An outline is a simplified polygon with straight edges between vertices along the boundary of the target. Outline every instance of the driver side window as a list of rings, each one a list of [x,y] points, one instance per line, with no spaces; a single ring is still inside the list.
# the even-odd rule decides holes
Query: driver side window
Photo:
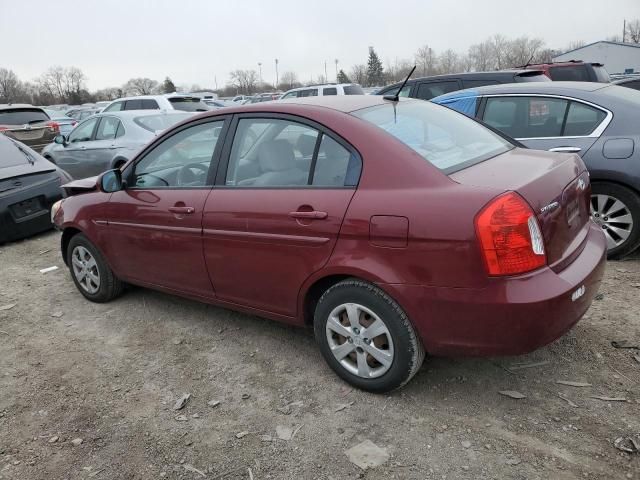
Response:
[[[85,121],[81,124],[70,133],[69,138],[69,143],[75,143],[89,141],[92,139],[93,133],[96,125],[99,119],[97,118]]]
[[[214,152],[223,126],[223,120],[196,125],[183,130],[169,137],[159,144],[136,164],[132,176],[131,188],[147,189],[151,188],[200,187],[206,186],[209,170]]]

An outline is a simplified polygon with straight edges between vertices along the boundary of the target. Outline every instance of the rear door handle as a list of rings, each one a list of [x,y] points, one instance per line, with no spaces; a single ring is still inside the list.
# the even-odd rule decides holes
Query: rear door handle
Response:
[[[295,211],[289,213],[289,216],[296,219],[326,219],[328,216],[327,212],[317,211]]]
[[[578,153],[581,151],[581,147],[564,146],[562,147],[557,147],[549,149],[550,152],[554,152],[573,153]]]
[[[192,214],[195,212],[195,208],[193,207],[181,206],[183,207],[175,206],[174,207],[170,207],[168,210],[173,213],[180,214]]]

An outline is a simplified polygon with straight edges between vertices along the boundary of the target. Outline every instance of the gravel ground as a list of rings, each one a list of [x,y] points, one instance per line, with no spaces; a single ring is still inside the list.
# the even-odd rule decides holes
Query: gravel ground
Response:
[[[160,478],[257,479],[463,479],[506,478],[527,479],[640,478],[640,453],[624,453],[614,447],[615,439],[640,434],[640,360],[640,350],[614,348],[610,342],[624,340],[640,346],[640,257],[609,263],[601,295],[584,318],[569,334],[551,345],[526,356],[488,359],[429,358],[408,387],[390,395],[372,395],[352,389],[329,370],[315,346],[313,332],[135,287],[110,304],[91,304],[75,288],[58,252],[59,234],[52,232],[21,242],[0,246],[0,479],[156,479]],[[362,470],[344,452],[368,439],[380,448],[382,465]],[[192,395],[183,409],[174,411],[175,402],[184,394]],[[509,389],[527,396],[517,400],[497,393]],[[581,387],[558,384],[558,380],[589,383]],[[60,269],[42,275],[38,270],[55,265]],[[622,401],[597,399],[593,396],[622,398]]]

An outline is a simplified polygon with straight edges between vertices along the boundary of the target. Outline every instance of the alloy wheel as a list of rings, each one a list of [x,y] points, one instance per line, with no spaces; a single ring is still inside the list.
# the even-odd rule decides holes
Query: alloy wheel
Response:
[[[632,232],[634,223],[633,218],[629,209],[623,202],[613,196],[602,194],[595,194],[591,196],[591,216],[596,223],[600,226],[605,234],[607,241],[607,248],[610,250],[621,245],[628,239]]]
[[[100,289],[100,276],[96,261],[88,249],[82,246],[77,246],[73,249],[71,257],[73,273],[80,287],[90,294],[94,294]]]
[[[363,378],[377,378],[387,372],[392,365],[394,357],[394,347],[390,332],[381,318],[368,308],[356,303],[346,303],[338,306],[332,310],[326,323],[326,335],[330,351],[338,362],[349,372]]]

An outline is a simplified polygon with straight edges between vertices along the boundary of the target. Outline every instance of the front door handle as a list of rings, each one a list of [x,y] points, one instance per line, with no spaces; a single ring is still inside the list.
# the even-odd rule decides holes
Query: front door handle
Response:
[[[289,213],[289,216],[296,219],[326,219],[328,216],[327,212],[317,211],[295,211]]]
[[[581,151],[581,147],[564,146],[562,147],[557,147],[549,149],[550,152],[575,153],[579,153]]]
[[[169,212],[171,212],[177,214],[192,214],[196,211],[194,207],[182,206],[175,206],[169,208]]]

